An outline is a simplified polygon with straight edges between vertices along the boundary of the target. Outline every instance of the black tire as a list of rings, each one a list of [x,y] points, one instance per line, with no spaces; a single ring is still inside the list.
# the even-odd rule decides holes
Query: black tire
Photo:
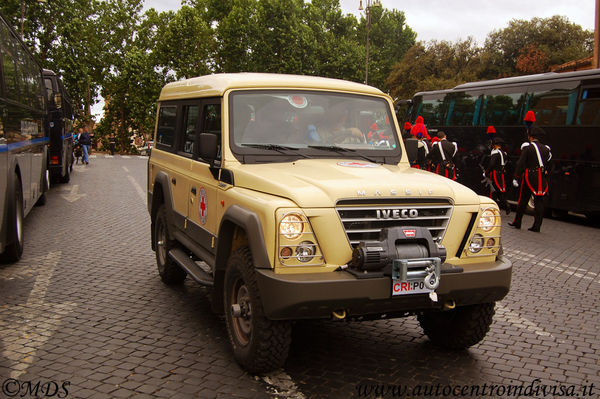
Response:
[[[187,273],[177,265],[175,261],[168,255],[169,251],[177,246],[176,241],[169,239],[169,233],[165,206],[161,205],[156,215],[154,222],[154,244],[158,271],[162,281],[168,285],[173,285],[182,283],[185,280]]]
[[[23,253],[24,241],[23,223],[24,219],[24,215],[22,191],[21,180],[17,177],[15,177],[15,191],[13,207],[14,213],[8,217],[11,217],[10,225],[7,227],[9,236],[15,238],[14,242],[6,246],[4,252],[0,255],[0,259],[2,262],[11,263],[16,262],[21,259]]]
[[[69,168],[69,166],[66,167],[65,175],[60,178],[60,182],[65,184],[70,182],[70,169],[72,169],[72,164]]]
[[[495,303],[487,303],[483,304],[469,305],[445,311],[432,311],[421,314],[417,317],[421,327],[424,332],[435,345],[448,349],[464,349],[476,344],[484,339],[491,325],[495,311]]]
[[[270,320],[265,317],[253,266],[251,253],[248,247],[242,247],[232,252],[228,260],[224,285],[224,304],[227,328],[235,359],[243,368],[252,373],[264,373],[282,367],[286,360],[291,342],[291,323],[287,321],[276,321]],[[243,311],[242,316],[234,317],[232,304],[239,305]]]
[[[45,175],[43,178],[42,183],[42,192],[35,204],[35,206],[43,206],[46,204],[47,200],[46,192],[49,191],[50,187],[50,174],[48,170],[46,170]]]

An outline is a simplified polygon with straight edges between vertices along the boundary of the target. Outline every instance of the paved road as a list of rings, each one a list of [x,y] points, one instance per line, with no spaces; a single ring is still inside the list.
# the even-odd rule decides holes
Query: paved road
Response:
[[[514,264],[513,287],[507,298],[497,305],[495,321],[485,341],[464,352],[438,350],[424,338],[415,318],[354,323],[322,321],[296,323],[290,357],[284,369],[265,376],[249,375],[239,368],[230,353],[223,319],[210,313],[207,290],[190,281],[178,288],[166,287],[159,280],[149,238],[150,223],[145,204],[146,158],[97,155],[88,166],[76,165],[70,184],[54,186],[48,195],[47,206],[35,208],[25,222],[26,246],[23,259],[15,265],[0,265],[0,397],[32,397],[37,385],[38,394],[50,397],[89,398],[163,397],[168,398],[286,398],[401,397],[421,394],[425,397],[517,397],[517,388],[530,397],[556,397],[563,393],[579,397],[600,397],[600,278],[600,229],[573,218],[569,220],[545,220],[541,234],[514,230],[503,221],[505,253]],[[524,226],[533,220],[526,215]]]

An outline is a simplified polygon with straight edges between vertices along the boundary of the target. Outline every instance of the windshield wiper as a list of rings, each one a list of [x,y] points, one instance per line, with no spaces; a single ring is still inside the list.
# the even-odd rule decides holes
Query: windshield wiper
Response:
[[[335,152],[341,154],[351,152],[353,156],[357,156],[372,163],[381,163],[369,157],[357,152],[355,149],[353,149],[330,145],[332,146],[316,145],[309,145],[308,148],[312,148],[320,150],[327,151]]]
[[[242,143],[241,146],[269,150],[276,151],[282,154],[291,155],[285,150],[289,151],[291,150],[296,152],[294,155],[300,156],[304,158],[310,158],[310,157],[300,152],[297,152],[301,149],[297,147],[292,147],[275,144],[264,144]]]

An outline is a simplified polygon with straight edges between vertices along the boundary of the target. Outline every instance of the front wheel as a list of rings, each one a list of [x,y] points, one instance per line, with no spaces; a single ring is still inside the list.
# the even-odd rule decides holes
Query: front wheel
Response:
[[[286,360],[291,342],[291,322],[270,320],[265,317],[249,248],[243,247],[234,251],[229,258],[225,277],[224,302],[227,328],[235,359],[243,367],[251,373],[261,373],[268,372],[281,367]]]
[[[464,349],[476,344],[484,339],[492,323],[495,310],[495,303],[480,304],[463,306],[451,310],[443,311],[430,311],[417,316],[420,325],[424,332],[435,345],[449,349]]]
[[[4,252],[0,255],[0,260],[4,262],[11,263],[16,262],[21,259],[24,245],[24,237],[23,228],[24,214],[22,190],[21,182],[19,178],[15,176],[15,190],[13,200],[13,212],[10,216],[8,230],[9,235],[15,240],[5,247]]]

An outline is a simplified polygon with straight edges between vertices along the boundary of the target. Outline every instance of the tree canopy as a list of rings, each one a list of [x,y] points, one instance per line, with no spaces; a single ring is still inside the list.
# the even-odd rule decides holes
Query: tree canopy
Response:
[[[168,81],[213,73],[250,71],[315,75],[364,82],[365,76],[367,22],[364,13],[358,20],[353,14],[343,14],[338,0],[183,0],[180,10],[160,13],[153,9],[142,12],[143,0],[50,0],[44,1],[2,0],[0,11],[19,33],[23,22],[23,37],[44,68],[52,69],[61,76],[78,111],[78,120],[89,121],[91,108],[100,94],[106,99],[105,115],[96,131],[103,137],[115,132],[121,150],[129,150],[129,138],[132,134],[149,137],[153,131],[156,100],[162,87]],[[559,16],[545,19],[514,20],[504,29],[491,32],[482,48],[477,47],[471,38],[453,43],[444,41],[416,42],[417,35],[407,24],[403,11],[372,7],[369,35],[369,83],[399,98],[408,98],[417,91],[448,88],[467,81],[548,71],[550,66],[591,55],[593,34]],[[21,19],[21,6],[25,12]]]

